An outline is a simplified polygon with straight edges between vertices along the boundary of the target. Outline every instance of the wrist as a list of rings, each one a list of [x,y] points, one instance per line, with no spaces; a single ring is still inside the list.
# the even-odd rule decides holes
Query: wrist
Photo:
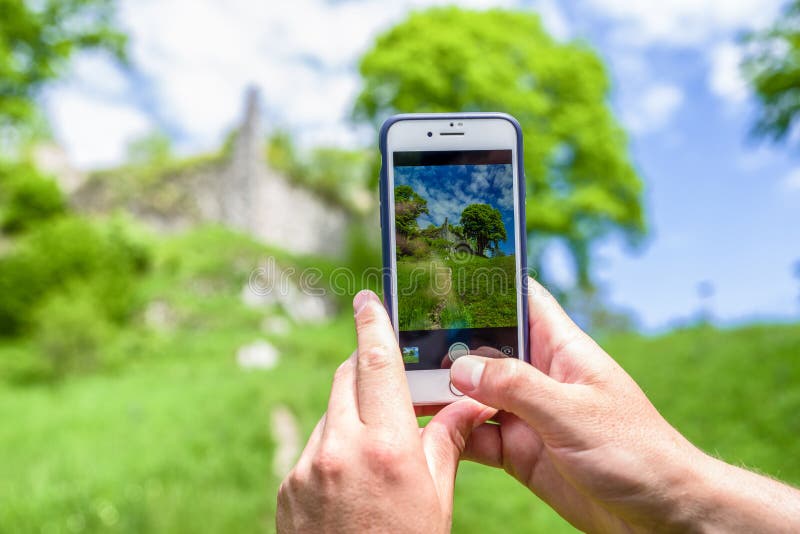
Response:
[[[716,461],[681,437],[678,443],[661,464],[663,474],[661,481],[663,491],[658,512],[654,515],[657,519],[657,524],[653,525],[654,530],[668,532],[706,532],[705,520],[708,516],[708,510],[713,506],[710,501],[715,494],[709,483],[709,473],[713,471],[712,461]]]
[[[800,491],[769,478],[726,463],[697,449],[698,454],[692,461],[691,475],[687,478],[683,495],[683,510],[675,515],[676,523],[681,530],[695,532],[761,532],[797,531],[800,527]]]

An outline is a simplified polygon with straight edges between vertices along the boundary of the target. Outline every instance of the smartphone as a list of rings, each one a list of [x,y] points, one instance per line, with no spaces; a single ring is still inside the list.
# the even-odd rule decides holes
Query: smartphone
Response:
[[[449,369],[456,359],[468,354],[497,358],[528,359],[525,190],[521,129],[514,117],[499,113],[462,113],[454,114],[412,114],[392,116],[382,126],[380,138],[381,156],[381,214],[384,300],[401,348],[412,399],[415,405],[440,405],[452,402],[464,395],[450,384]]]

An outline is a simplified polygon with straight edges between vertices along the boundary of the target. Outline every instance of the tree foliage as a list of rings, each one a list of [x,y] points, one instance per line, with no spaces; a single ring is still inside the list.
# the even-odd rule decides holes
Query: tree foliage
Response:
[[[395,205],[395,212],[396,230],[403,235],[408,236],[416,235],[419,231],[417,219],[420,215],[429,213],[426,200],[414,191],[412,187],[407,185],[396,186],[394,191]]]
[[[30,120],[36,109],[34,99],[43,85],[60,75],[65,65],[76,50],[85,49],[99,49],[109,51],[119,58],[124,58],[125,37],[117,30],[114,22],[115,0],[44,0],[37,2],[22,0],[0,0],[0,126],[16,126]]]
[[[15,234],[25,231],[44,221],[50,220],[66,212],[66,201],[57,184],[53,179],[42,175],[31,165],[27,163],[17,163],[0,162],[0,231],[4,233]]]
[[[471,204],[463,210],[460,221],[465,237],[474,240],[477,254],[483,255],[486,249],[496,251],[501,241],[505,241],[507,237],[505,226],[502,220],[501,213],[495,208],[487,204]]]
[[[526,223],[533,240],[555,235],[565,237],[576,261],[581,281],[589,286],[589,252],[592,242],[614,231],[620,231],[633,242],[643,234],[642,183],[629,158],[626,136],[608,107],[609,80],[601,59],[583,43],[557,43],[544,30],[535,13],[494,10],[482,12],[448,8],[438,8],[412,14],[407,20],[380,36],[359,64],[364,86],[353,110],[357,118],[377,124],[394,112],[505,111],[519,119],[525,138],[524,158],[529,198]]]
[[[759,113],[755,126],[755,134],[777,141],[783,141],[797,125],[797,121],[800,116],[800,0],[793,0],[785,9],[783,16],[769,29],[750,35],[748,39],[749,52],[744,61],[744,71],[752,86],[760,105]]]

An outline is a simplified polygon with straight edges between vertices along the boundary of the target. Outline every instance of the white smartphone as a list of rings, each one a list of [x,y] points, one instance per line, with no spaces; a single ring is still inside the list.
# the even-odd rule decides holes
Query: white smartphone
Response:
[[[403,356],[412,399],[415,405],[443,405],[464,396],[449,381],[449,368],[456,359],[469,353],[487,357],[528,359],[526,247],[525,212],[525,182],[522,161],[522,133],[517,121],[508,115],[497,113],[462,113],[454,114],[414,114],[393,116],[381,128],[381,213],[384,298]]]

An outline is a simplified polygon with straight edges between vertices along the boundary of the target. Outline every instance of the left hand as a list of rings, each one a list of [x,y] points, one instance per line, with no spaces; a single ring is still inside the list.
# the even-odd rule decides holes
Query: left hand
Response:
[[[315,428],[297,464],[282,483],[279,491],[276,523],[278,532],[322,531],[333,532],[391,531],[396,532],[448,532],[451,524],[453,489],[458,461],[471,431],[494,415],[495,411],[469,399],[461,400],[442,409],[423,429],[419,429],[410,397],[397,340],[383,305],[374,293],[362,290],[354,299],[358,349],[335,373],[327,411]]]

